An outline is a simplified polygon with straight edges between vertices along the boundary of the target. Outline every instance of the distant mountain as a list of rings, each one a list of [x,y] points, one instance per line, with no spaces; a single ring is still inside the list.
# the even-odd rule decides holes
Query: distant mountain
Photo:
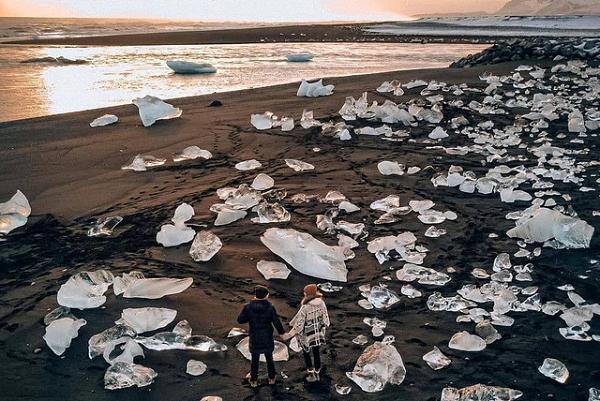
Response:
[[[600,0],[511,0],[495,14],[506,15],[600,15]]]

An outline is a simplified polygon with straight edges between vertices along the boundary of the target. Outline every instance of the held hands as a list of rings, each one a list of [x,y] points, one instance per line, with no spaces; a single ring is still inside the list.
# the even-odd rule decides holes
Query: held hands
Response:
[[[285,333],[281,335],[280,334],[280,338],[284,341],[288,340],[293,337],[292,336],[288,331],[287,333]]]

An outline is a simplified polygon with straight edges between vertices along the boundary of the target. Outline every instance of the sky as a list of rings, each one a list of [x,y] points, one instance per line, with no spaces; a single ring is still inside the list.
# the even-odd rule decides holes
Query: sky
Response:
[[[161,18],[166,19],[190,19],[210,21],[249,21],[254,22],[265,21],[278,22],[356,20],[395,20],[418,14],[487,12],[494,12],[501,8],[508,0],[0,0],[0,16],[49,17]]]

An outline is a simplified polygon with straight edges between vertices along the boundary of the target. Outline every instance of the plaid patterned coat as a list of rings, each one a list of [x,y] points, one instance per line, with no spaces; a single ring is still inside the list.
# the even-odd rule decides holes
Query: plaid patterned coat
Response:
[[[292,336],[296,335],[299,343],[304,351],[308,352],[311,348],[325,344],[326,328],[330,326],[330,321],[325,302],[320,298],[315,298],[302,306],[294,318],[289,323],[293,327],[290,333]]]

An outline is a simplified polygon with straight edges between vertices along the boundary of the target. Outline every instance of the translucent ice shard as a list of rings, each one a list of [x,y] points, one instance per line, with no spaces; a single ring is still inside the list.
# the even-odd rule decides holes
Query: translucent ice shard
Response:
[[[227,336],[227,338],[235,337],[243,335],[247,336],[248,334],[248,333],[245,329],[236,327],[233,327],[230,331]]]
[[[53,321],[46,327],[46,331],[43,337],[49,348],[57,355],[61,356],[70,345],[72,340],[78,336],[78,329],[88,323],[83,319],[75,319],[68,317],[64,317]]]
[[[369,393],[382,391],[387,384],[399,385],[404,381],[406,374],[406,370],[401,357],[397,350],[393,345],[380,342],[376,342],[366,348],[359,358],[352,372],[346,372],[347,377],[354,382],[364,391]]]
[[[336,246],[328,246],[317,240],[309,234],[300,232],[293,229],[285,229],[271,228],[266,231],[261,240],[272,252],[279,256],[301,273],[310,276],[329,280],[347,282],[347,273],[343,248]]]
[[[342,201],[338,206],[339,210],[343,210],[347,213],[352,213],[360,210],[360,208],[350,202],[346,201]]]
[[[285,159],[285,162],[287,166],[298,172],[310,170],[314,170],[315,167],[311,164],[299,160],[293,159]]]
[[[174,224],[169,224],[161,226],[161,230],[157,234],[156,241],[166,247],[177,246],[189,242],[194,238],[195,232],[192,228],[186,226],[185,222],[191,219],[194,214],[194,210],[190,205],[183,203],[176,209],[172,220]]]
[[[301,119],[301,126],[305,129],[311,128],[317,126],[321,126],[322,124],[318,120],[314,119],[314,115],[312,111],[303,110],[303,113]]]
[[[120,168],[123,170],[146,171],[148,167],[153,167],[163,165],[167,160],[162,158],[157,158],[153,156],[149,155],[142,155],[140,154],[135,156],[131,163]]]
[[[288,347],[283,343],[275,340],[275,348],[273,354],[273,358],[275,362],[282,361],[287,361],[289,358],[289,354]],[[250,341],[250,337],[245,337],[235,346],[238,350],[246,359],[251,360],[251,354],[249,349]],[[267,362],[263,354],[261,354],[259,360],[261,362]]]
[[[424,235],[427,237],[433,238],[437,238],[442,236],[446,234],[448,232],[444,229],[438,229],[438,228],[434,226],[430,226],[426,231]]]
[[[484,339],[487,345],[491,344],[497,340],[501,339],[502,337],[494,327],[489,320],[483,320],[477,324],[475,330],[478,336]]]
[[[442,286],[448,283],[451,279],[449,275],[445,273],[439,272],[433,269],[416,265],[411,263],[406,263],[403,268],[397,271],[396,275],[399,280],[410,282],[417,280],[421,284],[425,284]]]
[[[105,236],[111,236],[112,232],[117,225],[122,222],[123,218],[120,216],[114,216],[110,217],[104,217],[100,218],[96,221],[95,226],[89,229],[87,235],[91,237],[104,235]]]
[[[259,168],[263,165],[260,162],[254,159],[250,159],[252,160],[248,160],[237,163],[235,166],[236,169],[242,171],[252,170],[258,168]]]
[[[71,308],[84,309],[95,308],[103,305],[106,301],[104,294],[112,283],[114,279],[112,273],[104,270],[99,270],[92,272],[84,272],[78,273],[70,277],[68,281],[60,287],[57,296],[57,300],[60,305]]]
[[[538,369],[540,373],[547,377],[552,379],[562,384],[566,383],[569,377],[569,371],[563,363],[558,360],[550,358],[546,358],[543,363]]]
[[[186,320],[181,320],[171,332],[164,332],[158,333],[150,337],[146,337],[138,336],[135,340],[146,348],[158,351],[178,349],[185,350],[192,350],[206,352],[219,352],[226,351],[227,347],[223,344],[217,343],[210,337],[203,335],[192,335],[192,330],[189,324]]]
[[[494,261],[493,268],[494,271],[499,272],[504,269],[510,269],[512,265],[510,259],[510,255],[506,253],[502,253],[497,255]]]
[[[416,289],[416,288],[409,284],[405,284],[407,285],[403,285],[401,289],[401,293],[411,299],[415,298],[423,296],[422,295],[422,293]]]
[[[290,221],[291,215],[285,208],[278,203],[270,204],[266,202],[262,202],[262,203],[258,205],[256,209],[258,217],[252,218],[252,222],[264,224],[270,223],[285,222]]]
[[[305,52],[301,52],[303,53],[294,53],[286,55],[286,58],[288,62],[307,62],[313,59],[313,55],[311,53]]]
[[[92,127],[101,127],[116,123],[118,121],[118,117],[114,115],[110,114],[106,114],[94,120],[90,123],[91,128]]]
[[[434,370],[438,370],[443,368],[447,366],[451,363],[451,359],[449,358],[440,351],[439,348],[434,346],[433,350],[424,355],[422,359]]]
[[[25,225],[27,221],[27,217],[31,214],[31,208],[27,199],[23,193],[18,189],[14,196],[9,201],[0,204],[0,233],[5,235],[17,228]]]
[[[379,163],[378,164],[378,168],[379,172],[383,175],[404,175],[404,165],[400,164],[396,162],[388,161],[383,161]]]
[[[133,102],[138,108],[140,117],[144,127],[149,127],[159,120],[165,120],[177,118],[181,116],[182,110],[171,105],[154,96],[147,95],[147,96],[133,100]]]
[[[512,401],[519,398],[524,394],[520,391],[506,388],[495,387],[479,384],[459,389],[448,387],[443,389],[440,401]]]
[[[44,323],[46,326],[50,324],[52,322],[59,319],[66,317],[68,317],[74,320],[77,320],[77,317],[72,314],[70,308],[62,306],[59,306],[59,307],[53,310],[47,314],[44,318]]]
[[[176,294],[182,292],[188,288],[193,282],[192,278],[179,279],[169,278],[146,278],[136,280],[126,287],[123,293],[123,298],[135,298],[158,299],[168,295]]]
[[[173,160],[176,162],[187,160],[191,160],[195,159],[200,158],[207,160],[212,158],[213,156],[211,152],[202,149],[197,146],[187,146],[182,152],[173,154]]]
[[[370,204],[370,208],[373,210],[388,212],[394,208],[398,208],[400,204],[400,198],[396,195],[390,195],[385,198],[375,201]]]
[[[297,97],[315,97],[328,96],[333,94],[334,85],[330,85],[324,86],[322,80],[312,83],[310,83],[303,79],[301,83],[297,92]]]
[[[114,323],[121,324],[126,324],[134,329],[139,334],[149,331],[153,331],[166,326],[174,320],[177,314],[177,311],[172,309],[155,307],[145,307],[143,308],[128,308],[123,310],[120,319]]]
[[[274,186],[274,182],[273,178],[272,178],[266,174],[262,173],[261,173],[256,176],[251,185],[252,188],[256,190],[262,191],[263,190],[267,190],[273,187]]]
[[[207,365],[200,361],[194,360],[192,359],[187,362],[186,369],[186,373],[191,375],[194,376],[199,376],[206,372],[207,368]]]
[[[443,139],[448,137],[449,136],[445,130],[441,127],[437,127],[427,136],[431,139]]]
[[[204,63],[199,63],[184,61],[173,60],[173,61],[166,61],[167,66],[177,74],[203,74],[214,73],[217,71],[215,67],[210,64]]]
[[[201,231],[195,237],[189,252],[190,255],[194,261],[198,262],[202,261],[203,262],[209,261],[213,256],[217,254],[222,247],[222,243],[218,237],[214,234],[209,231]]]
[[[230,224],[236,221],[244,218],[247,214],[247,212],[243,210],[239,210],[231,208],[226,205],[220,204],[218,205],[213,205],[210,210],[218,213],[217,218],[214,223],[215,226],[221,226]]]
[[[388,308],[400,301],[398,295],[393,291],[383,286],[379,285],[380,286],[373,286],[368,296],[368,300],[375,308],[380,309]]]
[[[341,395],[347,395],[351,392],[352,388],[349,386],[344,386],[339,384],[335,384],[334,386],[337,393]]]
[[[512,188],[505,188],[500,191],[501,198],[502,202],[511,203],[518,201],[529,201],[533,198],[531,195],[524,191],[519,190],[515,190]]]
[[[136,280],[145,278],[142,272],[137,271],[133,271],[129,273],[123,273],[122,277],[118,276],[114,278],[113,285],[113,291],[115,295],[119,295],[123,293],[128,286]]]
[[[475,352],[480,351],[486,348],[486,341],[477,335],[473,335],[465,331],[454,334],[450,340],[448,346],[452,349],[460,350],[464,351]]]
[[[262,114],[251,114],[251,123],[256,129],[261,130],[266,130],[272,128],[278,117],[271,112],[268,111]]]
[[[333,292],[337,292],[342,290],[342,287],[340,286],[334,286],[332,283],[328,282],[324,282],[326,283],[321,283],[317,285],[318,289],[322,291],[323,292],[329,292],[327,293]]]
[[[121,338],[107,342],[103,354],[105,361],[111,365],[113,365],[118,362],[133,363],[135,357],[139,356],[144,357],[143,349],[130,337],[121,337]],[[117,348],[117,352],[113,351]]]
[[[410,200],[409,205],[413,211],[419,213],[423,211],[431,209],[435,204],[433,201],[429,200]]]
[[[257,268],[259,271],[267,280],[272,279],[287,279],[287,278],[291,272],[285,264],[280,262],[268,261],[261,260],[257,264]]]
[[[364,335],[359,335],[351,341],[354,342],[352,343],[359,345],[365,345],[368,341],[368,337],[367,337]]]
[[[141,387],[147,386],[151,384],[157,376],[156,372],[150,368],[145,367],[134,363],[118,362],[107,369],[104,378],[104,385],[106,390],[114,390],[126,388],[134,386]]]
[[[590,388],[589,391],[589,396],[588,401],[600,401],[600,389],[592,388]]]
[[[246,210],[255,206],[259,204],[263,199],[263,194],[256,190],[252,189],[245,184],[241,184],[237,189],[233,189],[232,191],[228,193],[225,200],[225,204],[229,207],[233,209],[242,210]],[[212,210],[215,211],[219,210]]]
[[[99,333],[92,336],[88,342],[88,355],[90,359],[92,359],[99,355],[103,355],[106,348],[109,343],[119,339],[127,337],[130,338],[135,338],[137,335],[136,331],[131,327],[125,324],[116,324],[116,325]]]

